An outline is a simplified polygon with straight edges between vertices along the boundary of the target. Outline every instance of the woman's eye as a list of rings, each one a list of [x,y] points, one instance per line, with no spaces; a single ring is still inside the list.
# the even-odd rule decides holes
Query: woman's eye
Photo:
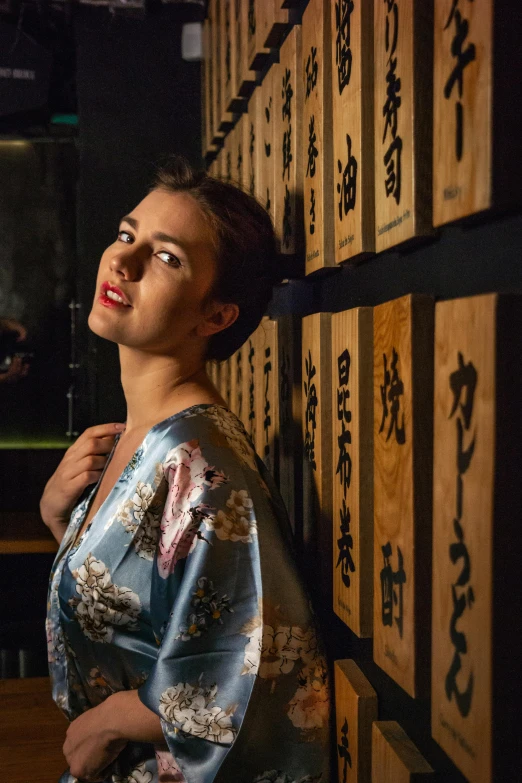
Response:
[[[131,243],[133,239],[132,235],[128,232],[124,230],[120,230],[118,233],[118,240],[122,241],[126,243]]]
[[[178,258],[174,255],[167,252],[164,251],[157,253],[158,258],[168,265],[176,267],[181,266],[181,263]]]

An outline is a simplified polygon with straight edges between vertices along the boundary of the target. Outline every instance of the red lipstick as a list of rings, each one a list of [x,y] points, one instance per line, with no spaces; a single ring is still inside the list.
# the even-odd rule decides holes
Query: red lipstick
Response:
[[[107,281],[104,281],[101,286],[101,292],[99,298],[99,302],[106,307],[120,308],[129,307],[131,306],[129,301],[125,294],[117,286],[113,285]]]

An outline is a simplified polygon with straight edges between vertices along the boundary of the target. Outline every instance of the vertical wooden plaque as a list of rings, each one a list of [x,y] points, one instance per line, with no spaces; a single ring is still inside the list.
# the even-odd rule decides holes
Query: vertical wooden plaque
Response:
[[[416,783],[425,779],[433,779],[433,770],[401,727],[396,721],[377,721],[373,723],[372,734],[372,783]]]
[[[302,132],[304,183],[304,220],[306,256],[306,275],[323,268],[334,265],[333,196],[332,102],[332,87],[330,47],[331,35],[330,4],[329,0],[310,0],[302,16],[302,73],[304,97],[304,107]]]
[[[245,190],[252,195],[256,195],[256,163],[258,143],[257,126],[257,118],[258,108],[260,101],[260,91],[258,87],[253,93],[248,103],[248,113],[243,122],[243,183]]]
[[[249,0],[245,3],[247,7],[247,68],[254,71],[259,71],[263,69],[267,62],[270,51],[264,44],[262,40],[262,29],[260,20],[265,0]]]
[[[513,723],[520,714],[521,687],[513,659],[521,634],[520,563],[522,559],[520,539],[521,499],[521,408],[522,383],[519,366],[522,338],[522,298],[491,294],[437,303],[436,309],[435,348],[432,675],[432,735],[471,783],[522,779],[522,764]]]
[[[333,180],[335,251],[335,261],[339,263],[375,250],[375,234],[373,110],[373,4],[367,0],[337,0],[331,3],[333,100],[333,157],[334,175]]]
[[[259,380],[256,387],[259,391],[257,426],[257,447],[258,453],[275,479],[278,480],[279,432],[279,413],[278,409],[279,397],[277,328],[277,321],[264,317],[261,322],[258,332],[258,366],[260,370]]]
[[[301,40],[301,26],[295,24],[281,47],[280,56],[279,74],[274,86],[275,115],[274,142],[275,181],[274,198],[274,225],[281,242],[281,253],[289,255],[294,255],[302,251],[303,219],[303,174],[302,149],[303,85],[301,74],[302,61]]]
[[[240,351],[236,351],[229,359],[230,392],[230,397],[228,405],[231,411],[237,415],[237,381],[236,368],[237,356]]]
[[[276,70],[280,67],[275,63],[268,70],[259,89],[260,97],[257,107],[257,133],[258,145],[256,183],[257,198],[273,218],[274,179],[275,169],[274,137],[275,113],[273,87]]]
[[[210,83],[209,88],[210,92],[212,125],[213,134],[212,139],[214,141],[218,140],[218,134],[221,117],[221,105],[220,98],[221,94],[219,48],[218,49],[219,31],[218,0],[209,0],[208,6],[209,42]]]
[[[239,89],[240,94],[248,98],[251,94],[257,83],[257,71],[250,69],[249,56],[249,49],[251,38],[250,29],[252,22],[251,0],[234,0],[235,3],[236,13],[239,17],[240,39],[239,38],[240,48],[237,54],[239,58],[239,80],[240,84]],[[254,9],[254,19],[255,17],[255,7]]]
[[[338,616],[360,637],[371,637],[373,628],[373,317],[371,308],[356,308],[332,315],[332,436],[333,520],[333,607]]]
[[[231,183],[233,166],[232,167],[233,145],[233,127],[225,137],[224,145],[222,153],[224,155],[222,165],[222,178]]]
[[[334,665],[335,673],[336,739],[339,783],[371,783],[371,773],[372,755],[371,751],[372,733],[372,723],[377,720],[377,693],[352,659],[336,660]]]
[[[220,6],[219,30],[220,42],[220,67],[221,79],[222,101],[222,113],[224,114],[230,111],[230,106],[232,99],[232,70],[231,49],[232,45],[231,36],[231,30],[232,0],[219,0]]]
[[[260,381],[259,342],[259,334],[257,330],[247,339],[243,348],[243,408],[244,414],[242,419],[246,429],[252,440],[257,451],[257,419],[259,414],[258,407],[259,394],[256,388]]]
[[[303,443],[303,546],[307,567],[313,566],[314,573],[319,575],[319,585],[323,596],[331,606],[332,594],[332,571],[331,564],[332,554],[332,481],[331,476],[332,462],[331,439],[332,414],[330,405],[331,395],[331,315],[327,313],[317,313],[303,318],[302,329],[302,421]]]
[[[301,549],[302,537],[302,462],[299,456],[302,452],[301,415],[301,320],[295,316],[287,315],[278,319],[278,359],[279,393],[278,405],[279,411],[279,430],[283,435],[279,440],[279,484],[281,495],[285,504],[296,540],[297,547]]]
[[[234,157],[235,163],[234,180],[239,186],[246,190],[244,178],[244,138],[245,132],[244,127],[248,122],[248,114],[242,114],[239,118],[235,128],[236,133],[235,138],[235,142],[236,152]]]
[[[208,42],[209,30],[209,21],[207,17],[204,21],[202,29],[202,56],[201,79],[201,96],[202,140],[202,156],[204,159],[211,144],[212,137],[211,122],[211,103],[209,91],[210,61],[210,54]]]
[[[378,252],[431,231],[432,101],[433,6],[431,2],[416,2],[412,0],[374,0],[374,100],[375,210],[376,248]]]
[[[427,296],[409,295],[374,308],[374,660],[412,697],[427,695],[429,681],[431,568],[431,533],[433,398],[433,301]]]
[[[289,11],[281,7],[279,0],[263,0],[257,4],[259,9],[258,16],[259,38],[259,45],[269,48],[279,47],[290,24]]]

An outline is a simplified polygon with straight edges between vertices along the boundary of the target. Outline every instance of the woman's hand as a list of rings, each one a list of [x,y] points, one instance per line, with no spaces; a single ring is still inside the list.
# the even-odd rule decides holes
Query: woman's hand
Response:
[[[107,767],[112,763],[127,744],[127,740],[122,738],[113,727],[108,724],[104,703],[96,707],[88,710],[73,721],[67,731],[63,751],[73,777],[90,782],[103,781],[107,775]]]
[[[58,541],[61,541],[72,510],[80,495],[87,486],[98,481],[105,466],[109,453],[113,447],[116,434],[125,428],[125,424],[111,423],[89,427],[66,452],[58,467],[47,483],[40,502],[40,512],[43,520]]]

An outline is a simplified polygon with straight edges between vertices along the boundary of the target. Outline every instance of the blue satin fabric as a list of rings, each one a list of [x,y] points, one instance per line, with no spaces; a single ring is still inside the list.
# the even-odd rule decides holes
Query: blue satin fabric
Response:
[[[47,635],[54,700],[70,720],[120,690],[137,689],[142,702],[161,717],[165,746],[130,743],[111,769],[106,783],[160,783],[164,781],[261,783],[328,783],[329,703],[326,665],[307,596],[293,562],[287,516],[275,485],[237,417],[223,406],[201,405],[186,409],[153,427],[82,536],[76,540],[96,487],[75,509],[53,566],[49,591]],[[60,783],[73,783],[73,776],[65,772]]]

